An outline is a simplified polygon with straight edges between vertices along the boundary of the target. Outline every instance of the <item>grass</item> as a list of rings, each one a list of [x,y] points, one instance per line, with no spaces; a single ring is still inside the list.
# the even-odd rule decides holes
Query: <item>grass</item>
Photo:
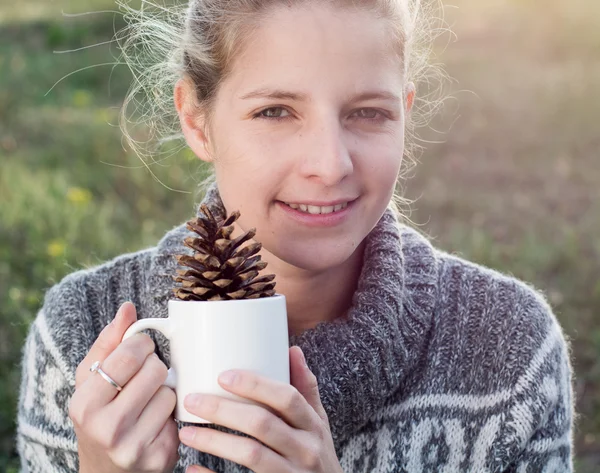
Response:
[[[407,195],[417,199],[410,218],[428,232],[438,246],[531,282],[546,293],[573,345],[578,417],[576,439],[578,473],[594,473],[600,461],[600,173],[599,159],[600,79],[600,6],[581,0],[569,2],[547,1],[542,12],[532,0],[453,0],[457,8],[447,8],[446,19],[458,37],[443,50],[439,43],[440,58],[455,81],[454,98],[421,137],[429,142],[412,179],[407,182]],[[121,253],[153,245],[168,229],[188,218],[196,200],[195,187],[205,171],[194,157],[183,151],[151,168],[164,185],[189,193],[173,192],[154,180],[142,163],[122,146],[117,120],[118,108],[131,79],[125,67],[98,66],[67,77],[47,94],[57,80],[80,68],[114,61],[109,45],[66,54],[51,54],[56,50],[69,50],[111,39],[114,26],[111,13],[64,18],[60,10],[72,13],[115,8],[109,0],[44,2],[27,0],[0,6],[0,210],[0,452],[0,471],[17,471],[13,437],[21,341],[40,306],[45,290],[73,270],[105,261]]]

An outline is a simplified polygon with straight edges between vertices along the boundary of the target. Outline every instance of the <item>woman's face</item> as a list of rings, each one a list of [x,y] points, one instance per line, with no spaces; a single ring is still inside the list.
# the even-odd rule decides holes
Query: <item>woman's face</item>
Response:
[[[404,150],[404,104],[413,102],[412,84],[404,85],[400,66],[384,21],[366,12],[353,12],[317,6],[311,7],[277,9],[262,23],[233,64],[231,75],[220,85],[208,138],[209,155],[200,145],[191,148],[203,159],[210,160],[214,156],[215,173],[221,196],[228,212],[238,209],[242,215],[236,224],[243,232],[255,226],[257,232],[255,239],[263,244],[263,250],[294,266],[317,273],[345,262],[376,224],[386,208],[393,193]],[[340,200],[354,200],[343,220],[332,226],[315,226],[296,219],[283,206],[283,202],[299,203],[322,202],[329,203]]]

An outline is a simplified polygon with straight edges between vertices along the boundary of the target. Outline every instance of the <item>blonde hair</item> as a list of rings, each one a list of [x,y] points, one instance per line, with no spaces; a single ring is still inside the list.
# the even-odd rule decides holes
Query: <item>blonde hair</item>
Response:
[[[408,210],[410,202],[402,195],[403,180],[416,163],[416,152],[421,150],[416,133],[417,128],[427,125],[442,105],[443,79],[447,77],[441,65],[429,63],[434,41],[445,29],[435,24],[440,18],[434,15],[439,0],[194,0],[185,5],[175,0],[143,0],[139,10],[130,6],[128,0],[116,0],[126,20],[126,26],[115,35],[121,51],[121,60],[130,67],[134,79],[122,105],[119,123],[126,141],[147,167],[146,160],[167,152],[161,149],[165,143],[179,142],[180,146],[174,152],[186,147],[173,101],[173,90],[177,81],[183,77],[190,78],[195,88],[198,107],[204,111],[208,130],[210,126],[212,105],[219,87],[230,71],[231,64],[244,43],[271,8],[282,5],[328,4],[334,7],[362,9],[389,20],[405,83],[414,82],[417,89],[411,113],[406,115],[405,146],[402,168],[390,206],[401,219],[408,218],[402,210]],[[131,126],[142,126],[148,138],[144,141],[133,139]],[[215,177],[212,172],[197,188],[203,193]]]

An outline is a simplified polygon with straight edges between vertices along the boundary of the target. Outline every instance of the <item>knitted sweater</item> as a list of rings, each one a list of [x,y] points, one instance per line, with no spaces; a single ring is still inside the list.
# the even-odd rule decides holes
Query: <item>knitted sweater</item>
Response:
[[[367,237],[361,276],[349,310],[344,316],[290,337],[290,344],[302,347],[309,366],[318,379],[322,402],[328,415],[337,455],[345,473],[494,472],[571,472],[573,407],[569,350],[560,326],[542,295],[523,282],[435,249],[423,235],[400,223],[389,208]],[[177,263],[171,255],[191,252],[182,242],[190,233],[184,223],[168,232],[155,247],[120,256],[97,267],[76,271],[48,290],[42,306],[30,329],[23,352],[17,443],[24,472],[62,473],[78,471],[77,441],[68,413],[68,403],[75,386],[75,370],[104,326],[111,321],[120,305],[128,299],[135,304],[139,318],[167,317],[167,304]],[[236,473],[250,471],[238,464],[182,446],[176,472],[184,472],[187,465],[198,463],[220,473]],[[223,211],[223,205],[214,183],[203,198],[213,211]],[[169,365],[169,345],[162,335],[152,332],[159,356]],[[227,432],[223,426],[209,426]]]

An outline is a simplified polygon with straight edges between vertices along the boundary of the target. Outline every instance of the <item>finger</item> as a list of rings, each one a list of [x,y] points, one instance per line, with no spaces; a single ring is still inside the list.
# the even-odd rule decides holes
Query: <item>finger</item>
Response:
[[[165,425],[169,421],[174,422],[171,416],[176,404],[176,396],[173,390],[162,385],[146,405],[130,431],[133,439],[144,437],[154,440],[161,432]]]
[[[319,420],[314,410],[297,388],[289,384],[279,382],[247,370],[231,370],[235,375],[232,384],[223,384],[223,372],[218,379],[223,388],[239,396],[250,399],[265,405],[272,409],[279,415],[292,427],[309,431],[313,430],[315,422]]]
[[[149,460],[150,465],[156,465],[157,462],[152,461],[152,455],[159,456],[160,463],[169,467],[161,467],[158,471],[173,471],[179,459],[178,449],[180,444],[178,433],[177,425],[173,419],[169,417],[163,424],[154,440],[148,444],[147,451],[150,455]],[[151,471],[157,471],[156,467],[147,469]]]
[[[101,366],[103,371],[120,386],[125,386],[132,377],[140,370],[146,359],[154,350],[154,343],[150,337],[146,334],[138,333],[121,343],[106,359]],[[118,392],[118,390],[98,373],[93,373],[80,388],[81,394],[84,399],[88,399],[88,408],[94,410],[106,405],[114,399]]]
[[[294,346],[290,348],[290,383],[302,394],[309,404],[315,411],[323,421],[328,422],[327,415],[321,401],[317,379],[308,366],[302,350],[299,346]]]
[[[283,473],[293,471],[289,461],[255,440],[232,434],[223,433],[214,429],[193,427],[184,427],[180,432],[180,440],[185,444],[197,450],[230,460],[246,467],[253,471],[263,473]]]
[[[125,332],[130,325],[137,320],[136,308],[133,303],[128,301],[121,305],[114,318],[101,332],[88,353],[77,368],[76,387],[84,383],[92,373],[88,370],[95,361],[102,361],[108,357],[116,348],[120,343]]]
[[[195,395],[188,395],[184,401],[185,408],[191,413],[218,425],[245,433],[259,440],[283,456],[290,457],[303,446],[298,440],[298,436],[291,427],[278,417],[262,407],[229,399],[219,396],[206,394],[201,396]]]
[[[122,390],[110,405],[111,415],[128,418],[126,419],[132,424],[136,421],[147,405],[165,381],[167,377],[167,368],[155,353],[151,353],[145,360],[141,368],[124,386]]]
[[[120,442],[125,448],[136,446],[143,451],[139,454],[145,459],[139,466],[143,466],[149,471],[157,471],[157,465],[171,464],[171,468],[160,467],[160,471],[172,471],[177,462],[179,441],[177,425],[170,414],[174,406],[174,394],[168,387],[162,387],[148,404],[146,409],[134,427],[127,430]]]
[[[214,471],[199,465],[192,465],[187,468],[185,473],[215,473]]]

